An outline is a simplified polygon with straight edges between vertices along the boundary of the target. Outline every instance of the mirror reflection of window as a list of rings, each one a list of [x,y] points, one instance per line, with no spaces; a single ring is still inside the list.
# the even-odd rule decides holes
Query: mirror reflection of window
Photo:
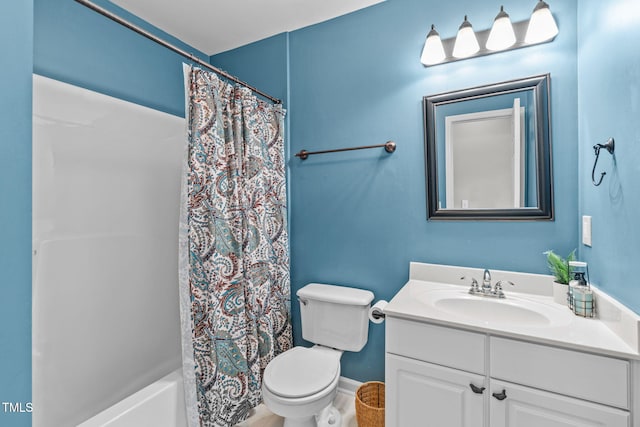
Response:
[[[512,108],[446,116],[445,121],[446,203],[440,203],[442,207],[458,209],[490,209],[517,208],[525,206],[525,154],[524,150],[525,138],[525,107],[521,107],[520,98],[514,98]]]

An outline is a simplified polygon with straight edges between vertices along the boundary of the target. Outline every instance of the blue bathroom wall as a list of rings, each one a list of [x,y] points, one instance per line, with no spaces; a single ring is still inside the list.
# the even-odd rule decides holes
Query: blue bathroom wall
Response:
[[[377,299],[389,299],[407,282],[409,261],[415,261],[547,273],[543,250],[552,249],[564,254],[576,247],[578,202],[577,178],[577,61],[576,0],[556,2],[551,6],[561,31],[553,43],[425,69],[418,60],[430,24],[435,23],[443,38],[454,37],[465,12],[477,30],[489,28],[500,6],[466,0],[445,3],[435,0],[391,0],[359,11],[288,34],[290,149],[289,164],[292,292],[311,282],[334,283],[373,290]],[[422,100],[423,96],[550,72],[555,201],[555,222],[531,222],[427,221]],[[371,325],[368,344],[362,352],[343,355],[342,374],[360,381],[384,378],[384,325]],[[248,49],[259,53],[259,43],[225,53],[225,64],[217,55],[211,58],[214,64],[229,65],[234,57],[233,70],[250,81],[259,81],[267,63],[265,87],[279,84],[281,77],[268,75],[272,63],[250,58]],[[389,139],[397,142],[398,150],[390,155],[380,149],[313,156],[303,162],[292,154],[302,149],[315,150],[385,143]],[[536,2],[507,1],[502,2],[514,21],[528,19]],[[299,311],[294,297],[292,314],[296,344],[302,344]]]
[[[575,247],[577,239],[577,138],[576,1],[554,2],[551,6],[561,32],[552,43],[454,63],[425,68],[418,59],[430,24],[435,24],[443,38],[454,37],[465,13],[477,30],[489,28],[502,3],[514,21],[528,19],[536,2],[508,1],[491,3],[468,0],[445,2],[434,0],[391,0],[343,17],[290,33],[290,68],[291,152],[383,143],[393,139],[399,146],[391,156],[380,149],[311,157],[304,161],[291,159],[291,199],[292,291],[310,282],[325,282],[371,289],[378,299],[389,299],[407,282],[409,261],[414,261],[547,273],[543,251],[551,248],[564,254]],[[555,198],[555,221],[528,222],[426,221],[426,211],[423,120],[421,101],[423,96],[545,73],[551,74],[551,108]],[[343,375],[359,380],[384,378],[384,325],[371,325],[369,342],[363,352],[343,355]],[[298,310],[294,303],[295,341],[301,342]]]
[[[182,62],[187,61],[183,57],[71,0],[35,0],[34,63],[34,72],[41,75],[179,116],[184,117],[184,96]],[[207,61],[209,57],[106,0],[99,0],[94,2],[152,33]]]
[[[0,129],[0,193],[1,197],[0,226],[0,402],[13,403],[13,409],[3,403],[0,407],[0,426],[31,426],[31,416],[26,405],[31,399],[31,152],[32,106],[33,0],[23,0],[4,3],[0,15],[0,40],[4,40],[0,84],[0,115],[2,122]]]
[[[634,1],[624,0],[597,1],[593,0],[581,0],[578,5],[579,39],[578,47],[579,79],[579,166],[580,214],[592,216],[592,247],[580,245],[579,256],[588,262],[592,281],[636,312],[640,314],[640,286],[637,279],[637,263],[640,256],[640,227],[638,223],[640,208],[640,133],[638,126],[640,111],[640,56],[638,52],[640,9]],[[605,142],[610,137],[614,137],[616,144],[614,157],[602,149],[596,172],[596,179],[600,178],[600,172],[607,171],[603,182],[598,188],[592,185],[591,174],[595,158],[593,144]]]

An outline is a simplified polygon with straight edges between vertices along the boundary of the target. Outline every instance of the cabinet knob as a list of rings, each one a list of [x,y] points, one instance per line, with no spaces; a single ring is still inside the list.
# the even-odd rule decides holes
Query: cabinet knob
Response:
[[[498,400],[501,401],[507,398],[506,391],[504,388],[501,393],[492,393],[492,396]]]
[[[483,394],[483,392],[485,389],[485,387],[479,387],[475,385],[472,383],[469,384],[472,391],[477,394]]]

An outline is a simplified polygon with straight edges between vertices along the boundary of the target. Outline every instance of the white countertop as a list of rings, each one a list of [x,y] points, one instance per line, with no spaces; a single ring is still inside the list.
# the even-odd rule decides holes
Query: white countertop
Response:
[[[450,284],[458,281],[461,276],[481,278],[481,270],[457,267],[412,263],[410,279],[383,310],[388,317],[395,317],[486,333],[497,336],[506,337],[628,359],[640,359],[639,342],[638,335],[640,318],[610,297],[596,289],[597,318],[584,318],[574,315],[568,307],[555,303],[550,295],[551,284],[553,280],[552,276],[522,274],[502,271],[491,272],[493,276],[498,276],[500,280],[512,280],[517,286],[505,290],[506,299],[529,301],[535,304],[544,304],[546,310],[552,310],[562,320],[552,325],[533,325],[501,322],[497,324],[478,318],[459,316],[433,308],[424,302],[423,296],[431,291],[440,290],[459,291],[461,296],[467,294],[469,285]],[[538,282],[537,289],[530,284]]]

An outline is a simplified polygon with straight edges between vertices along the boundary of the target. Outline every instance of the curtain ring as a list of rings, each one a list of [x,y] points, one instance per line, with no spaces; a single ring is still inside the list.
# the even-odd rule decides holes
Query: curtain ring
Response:
[[[599,186],[602,182],[607,172],[602,172],[599,180],[596,183],[595,176],[595,171],[601,149],[604,148],[611,154],[614,154],[615,143],[613,138],[609,138],[605,144],[597,144],[593,146],[596,158],[595,159],[592,171],[592,182],[594,186]]]

